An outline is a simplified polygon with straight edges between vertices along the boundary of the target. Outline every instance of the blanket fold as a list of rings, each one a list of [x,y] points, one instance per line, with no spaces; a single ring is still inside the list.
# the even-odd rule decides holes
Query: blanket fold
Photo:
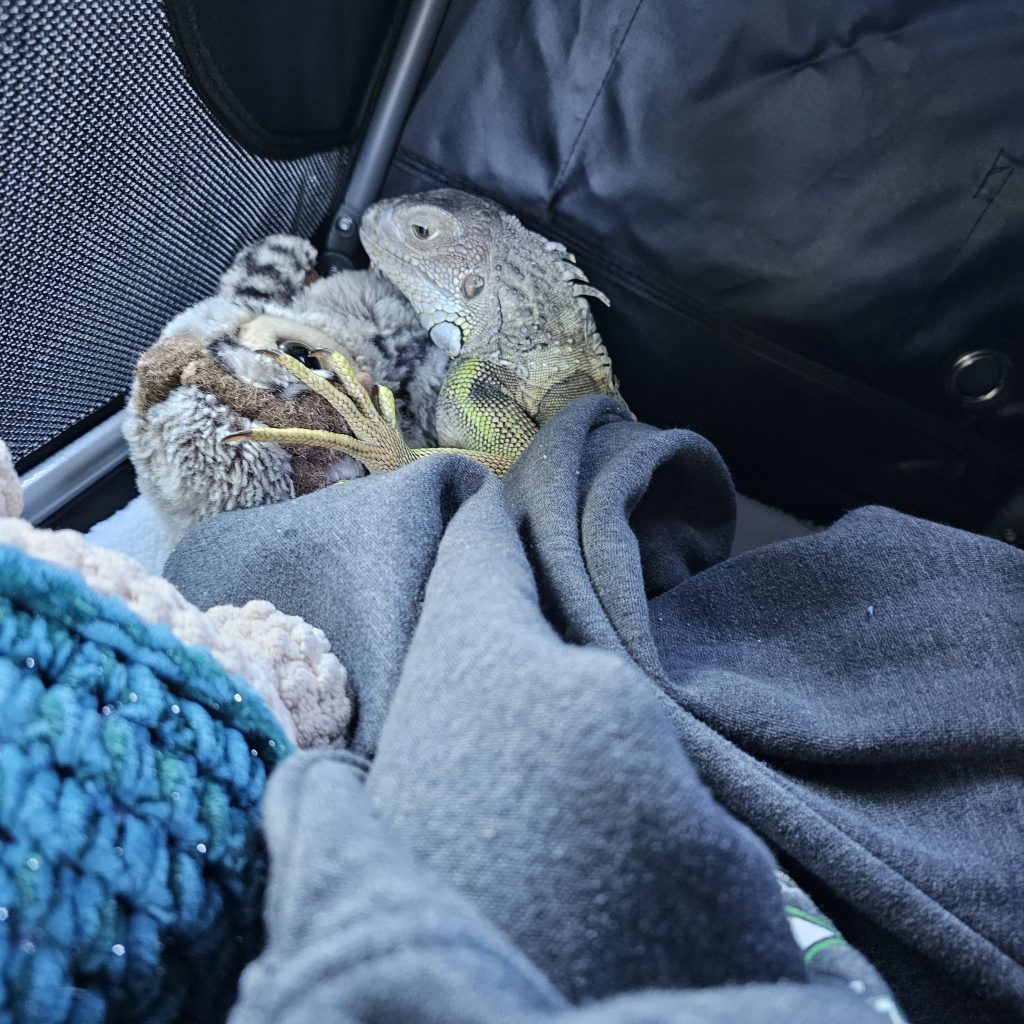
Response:
[[[503,484],[469,461],[442,456],[279,505],[223,515],[189,533],[167,564],[167,575],[199,606],[262,598],[321,627],[346,663],[359,707],[353,750],[371,761],[363,790],[341,787],[288,820],[294,833],[329,829],[337,859],[409,847],[426,893],[438,875],[511,943],[499,957],[526,957],[564,1004],[597,1015],[642,991],[660,989],[678,1019],[768,1021],[805,1019],[901,1019],[896,1004],[845,940],[868,953],[913,1021],[1011,1021],[1024,1013],[1024,930],[1020,923],[1021,844],[1010,809],[1024,802],[1024,710],[1019,699],[1024,657],[1024,555],[1007,546],[877,509],[859,510],[828,531],[726,560],[736,507],[728,473],[711,446],[696,435],[633,423],[609,400],[585,398],[549,422]],[[396,992],[422,978],[412,952],[381,956],[372,985],[340,956],[340,933],[286,946],[270,944],[239,1007],[239,1021],[274,994],[277,976],[315,962],[319,981],[294,995],[307,1014],[334,1021],[388,1018],[385,978]],[[506,1013],[497,980],[473,1013],[456,996],[476,968],[441,957],[436,989],[390,1019],[518,1020],[562,1011],[526,1001]],[[825,912],[803,910],[780,894],[776,859]],[[317,898],[327,905],[353,898],[337,873]],[[368,800],[388,827],[363,843]],[[289,802],[269,799],[268,830]],[[267,923],[298,908],[269,903]],[[630,1020],[662,1019],[638,1003]]]

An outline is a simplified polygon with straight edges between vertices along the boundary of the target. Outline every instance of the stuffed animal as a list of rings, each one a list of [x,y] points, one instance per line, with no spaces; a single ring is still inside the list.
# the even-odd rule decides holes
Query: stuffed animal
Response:
[[[315,272],[316,250],[306,239],[275,234],[242,250],[221,279],[218,293],[174,318],[137,363],[125,431],[140,490],[153,504],[173,543],[190,527],[213,513],[285,500],[364,473],[355,459],[332,450],[309,447],[223,442],[226,435],[260,426],[293,427],[349,432],[343,420],[325,402],[260,352],[281,350],[319,371],[318,350],[342,352],[353,362],[368,388],[374,383],[387,385],[395,393],[399,424],[411,446],[435,445],[434,406],[448,356],[431,343],[407,301],[380,275],[356,270],[318,279]]]

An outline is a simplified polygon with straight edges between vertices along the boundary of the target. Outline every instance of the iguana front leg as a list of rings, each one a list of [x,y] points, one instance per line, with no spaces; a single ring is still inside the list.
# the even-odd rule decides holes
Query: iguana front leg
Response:
[[[303,444],[335,449],[351,455],[362,463],[371,474],[393,470],[431,454],[460,454],[479,462],[500,476],[514,463],[514,457],[456,448],[434,448],[412,449],[406,443],[398,427],[394,395],[388,387],[378,385],[376,405],[348,359],[336,352],[317,351],[313,353],[324,367],[334,373],[335,381],[330,382],[298,361],[281,352],[263,352],[331,405],[344,419],[352,431],[351,435],[315,430],[280,428],[260,428],[229,435],[224,440],[228,442],[250,441],[269,442],[287,445]]]
[[[442,383],[436,404],[435,421],[439,440],[462,449],[507,458],[510,465],[525,451],[538,431],[538,425],[515,400],[521,384],[511,368],[475,357],[462,357],[456,361]]]

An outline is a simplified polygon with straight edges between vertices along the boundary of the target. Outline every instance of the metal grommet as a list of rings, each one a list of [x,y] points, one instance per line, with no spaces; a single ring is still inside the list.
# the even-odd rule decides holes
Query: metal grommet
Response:
[[[950,369],[947,380],[947,389],[952,399],[963,407],[975,409],[990,405],[1007,396],[1011,388],[1013,377],[1013,364],[1005,353],[992,350],[977,350],[962,355],[955,360]]]

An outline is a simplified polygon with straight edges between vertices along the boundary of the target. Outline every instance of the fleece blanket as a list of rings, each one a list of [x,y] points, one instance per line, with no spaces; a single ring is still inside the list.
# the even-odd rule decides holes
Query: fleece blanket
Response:
[[[876,508],[857,510],[826,531],[729,558],[735,504],[731,480],[715,449],[695,434],[636,424],[614,402],[596,398],[576,402],[547,425],[504,483],[457,456],[432,458],[394,474],[357,480],[283,504],[222,515],[195,528],[171,556],[165,574],[200,607],[262,598],[321,627],[345,663],[360,706],[351,752],[295,754],[272,777],[264,821],[272,860],[265,951],[245,974],[232,1021],[602,1021],[1009,1021],[1024,1016],[1021,810],[1024,804],[1024,555],[1003,544]]]

